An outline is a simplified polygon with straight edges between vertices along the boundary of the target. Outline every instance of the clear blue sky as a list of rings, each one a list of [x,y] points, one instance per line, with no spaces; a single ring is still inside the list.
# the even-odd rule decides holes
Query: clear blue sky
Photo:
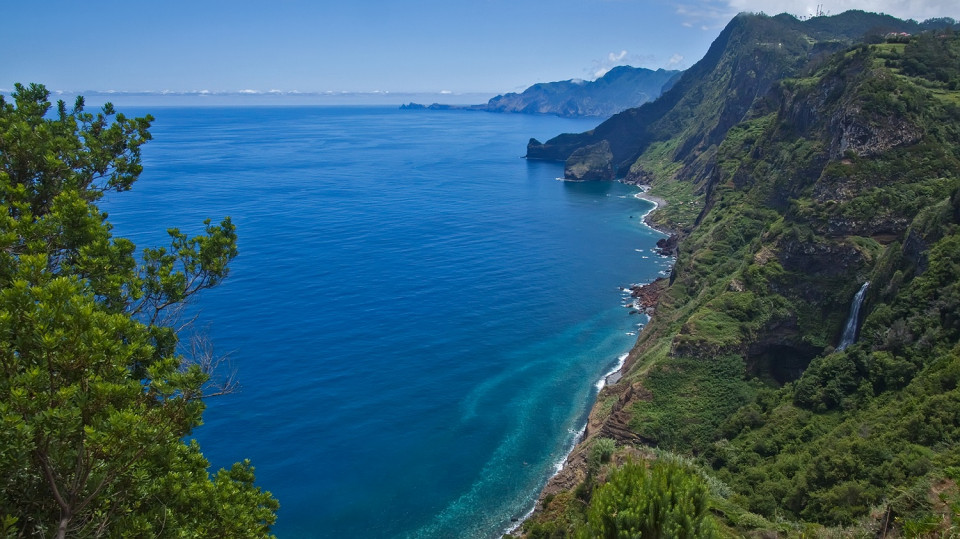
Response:
[[[352,0],[346,1],[256,0],[122,0],[55,0],[43,2],[6,2],[0,13],[4,42],[0,63],[0,91],[6,94],[15,82],[41,82],[52,90],[183,91],[297,90],[303,92],[501,92],[521,90],[532,83],[577,78],[591,79],[614,65],[626,64],[652,68],[685,68],[697,61],[730,18],[739,11],[789,12],[799,15],[812,13],[818,3],[833,13],[856,8],[921,19],[937,16],[960,17],[960,2],[933,0],[847,0],[812,2],[777,0],[689,0],[678,2],[655,0]]]

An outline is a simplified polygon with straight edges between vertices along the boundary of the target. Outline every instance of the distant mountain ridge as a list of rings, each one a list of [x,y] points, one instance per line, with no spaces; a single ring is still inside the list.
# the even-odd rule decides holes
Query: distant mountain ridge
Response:
[[[401,106],[402,109],[459,110],[540,114],[551,114],[563,117],[608,117],[624,110],[642,105],[657,98],[677,81],[682,71],[661,69],[653,70],[628,66],[619,66],[612,69],[603,76],[594,81],[571,80],[533,84],[521,93],[508,93],[491,98],[486,104],[464,106],[435,104],[427,106],[414,103]]]

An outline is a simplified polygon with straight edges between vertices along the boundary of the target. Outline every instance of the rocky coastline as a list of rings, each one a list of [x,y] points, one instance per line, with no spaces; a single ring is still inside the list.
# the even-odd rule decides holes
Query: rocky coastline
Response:
[[[627,442],[638,444],[643,442],[627,425],[628,418],[623,410],[625,404],[638,398],[651,398],[642,394],[645,390],[641,386],[627,383],[622,380],[624,372],[633,362],[632,349],[618,369],[605,375],[602,379],[603,384],[591,407],[586,425],[558,470],[547,482],[541,490],[534,508],[512,524],[506,534],[512,534],[521,528],[524,522],[542,509],[546,498],[574,488],[586,478],[588,447],[591,440],[598,436],[610,437],[620,444]],[[661,294],[668,284],[668,279],[661,277],[649,283],[632,285],[624,290],[629,290],[633,309],[632,313],[642,313],[651,318],[656,310]],[[636,197],[653,203],[654,207],[641,217],[644,225],[668,236],[657,241],[655,251],[663,256],[675,256],[678,238],[676,233],[655,228],[650,220],[651,213],[668,205],[667,200],[648,193],[649,186],[639,185],[642,190]],[[609,413],[599,408],[600,403],[610,400],[614,395],[616,399]]]

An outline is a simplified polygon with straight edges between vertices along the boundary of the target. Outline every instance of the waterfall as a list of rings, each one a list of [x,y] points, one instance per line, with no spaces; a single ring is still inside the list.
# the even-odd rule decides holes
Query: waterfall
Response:
[[[855,342],[856,338],[859,318],[859,312],[868,287],[870,283],[867,281],[861,287],[854,297],[850,308],[850,312],[839,344],[836,349],[838,351],[843,350]]]

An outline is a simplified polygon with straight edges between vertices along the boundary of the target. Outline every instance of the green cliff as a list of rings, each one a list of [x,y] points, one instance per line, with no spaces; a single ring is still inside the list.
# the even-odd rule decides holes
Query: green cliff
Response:
[[[542,143],[532,139],[527,149],[527,158],[566,161],[579,148],[605,140],[610,144],[613,155],[613,172],[607,179],[622,178],[641,179],[652,171],[636,168],[636,159],[653,154],[687,165],[686,177],[702,172],[711,157],[710,153],[723,138],[728,129],[743,120],[757,98],[764,97],[774,82],[798,74],[837,51],[863,39],[865,35],[882,36],[890,32],[919,33],[925,26],[916,22],[901,21],[889,16],[851,11],[834,17],[818,17],[803,22],[784,14],[775,17],[740,15],[728,24],[711,46],[704,58],[685,71],[678,81],[656,101],[617,114],[589,132],[578,134],[564,134]]]
[[[739,15],[721,34],[705,57],[658,101],[617,115],[586,134],[560,136],[544,144],[531,141],[527,157],[566,160],[569,178],[619,178],[647,184],[672,203],[653,218],[679,234],[678,259],[668,282],[659,283],[656,313],[631,352],[620,381],[602,390],[589,422],[586,440],[570,457],[568,466],[547,486],[535,516],[524,526],[528,537],[589,535],[591,498],[618,464],[634,458],[679,460],[709,488],[712,514],[722,535],[856,536],[955,534],[960,530],[960,345],[960,42],[953,21],[907,22],[859,11],[801,22],[789,16]],[[852,323],[858,339],[839,350],[854,298],[867,281],[858,317]],[[608,464],[591,463],[590,455],[599,440],[614,440],[616,447]],[[590,148],[604,148],[606,162]]]

